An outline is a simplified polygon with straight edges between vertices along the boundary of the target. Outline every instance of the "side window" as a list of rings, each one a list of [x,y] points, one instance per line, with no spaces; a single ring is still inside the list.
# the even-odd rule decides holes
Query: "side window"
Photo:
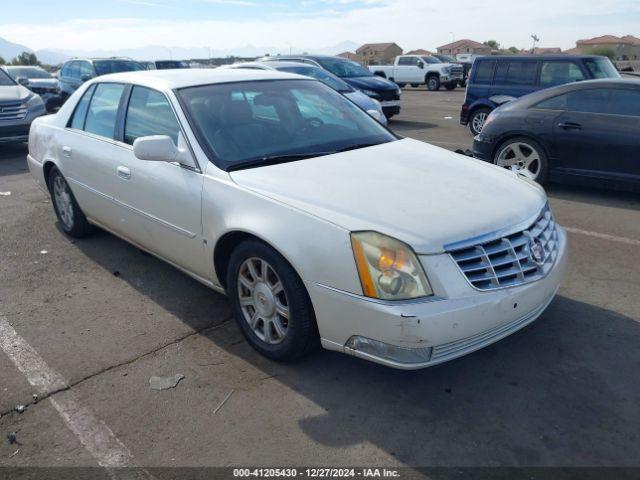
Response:
[[[95,84],[89,87],[80,100],[76,106],[69,127],[75,129],[81,130],[84,129],[84,125],[88,108],[93,92],[95,89]]]
[[[548,99],[536,104],[533,108],[553,110],[567,110],[567,94],[563,94]]]
[[[501,62],[498,66],[495,82],[497,84],[528,86],[535,84],[537,67],[537,62],[533,61],[527,61],[511,60],[509,61]]]
[[[70,68],[70,64],[69,63],[65,63],[62,68],[60,72],[60,76],[62,77],[64,76],[68,76]]]
[[[608,108],[608,113],[616,115],[622,115],[640,117],[640,91],[636,90],[618,89],[608,90],[608,100],[607,104]]]
[[[113,83],[99,83],[96,87],[88,109],[84,130],[94,134],[113,139],[115,131],[115,126],[118,108],[121,96],[125,85]]]
[[[474,82],[480,84],[491,84],[493,79],[493,74],[496,63],[496,60],[483,60],[479,61],[477,60],[473,67],[475,70],[475,77]]]
[[[153,135],[166,135],[172,138],[172,139],[177,146],[180,128],[177,120],[166,97],[161,93],[147,88],[135,86],[132,91],[127,110],[124,135],[124,141],[131,146],[136,138]]]
[[[93,68],[91,64],[90,63],[86,61],[81,61],[83,62],[79,62],[79,77],[81,78],[86,75],[86,76],[93,77]]]
[[[398,65],[403,66],[410,66],[415,64],[414,59],[411,57],[401,57],[399,60]]]
[[[608,110],[606,90],[598,89],[588,89],[570,92],[567,94],[567,109],[571,111],[590,113],[608,113]]]
[[[547,87],[569,83],[586,79],[577,64],[573,62],[561,61],[548,61],[542,63],[540,78],[540,86]]]

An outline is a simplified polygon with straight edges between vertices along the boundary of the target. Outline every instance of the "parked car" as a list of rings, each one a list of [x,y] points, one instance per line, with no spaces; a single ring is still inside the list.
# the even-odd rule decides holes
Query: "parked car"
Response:
[[[41,97],[18,83],[2,68],[0,68],[0,143],[19,142],[27,141],[31,123],[36,117],[47,114],[45,105]]]
[[[61,106],[62,102],[59,81],[45,70],[38,66],[7,66],[6,69],[10,76],[18,83],[24,86],[41,97],[46,105],[47,111],[52,112]]]
[[[50,196],[62,230],[72,236],[85,236],[95,224],[170,262],[205,285],[228,295],[237,324],[254,349],[278,361],[297,358],[318,345],[398,368],[410,369],[430,366],[469,353],[513,333],[536,319],[553,299],[566,264],[564,230],[555,224],[542,188],[512,173],[412,139],[399,139],[346,98],[317,80],[280,72],[234,69],[165,71],[134,72],[101,77],[88,82],[55,114],[33,122],[27,159],[31,173]]]
[[[396,57],[393,65],[380,65],[370,66],[369,70],[377,76],[390,79],[395,82],[401,87],[410,83],[413,87],[425,84],[430,91],[438,91],[443,84],[447,90],[453,90],[463,78],[463,69],[459,64],[443,63],[438,58],[431,56],[407,55],[402,55]]]
[[[268,62],[277,61],[291,61],[311,64],[324,69],[342,79],[356,89],[381,103],[385,116],[389,119],[400,113],[401,105],[401,89],[393,82],[376,76],[357,62],[340,57],[315,55],[265,56],[260,61]]]
[[[176,69],[181,69],[190,68],[189,64],[185,62],[181,61],[173,60],[158,60],[154,61],[147,61],[139,62],[145,69],[149,70]]]
[[[474,156],[512,170],[541,183],[550,180],[578,184],[609,187],[630,190],[640,191],[640,94],[640,80],[615,79],[611,80],[596,80],[570,84],[544,90],[524,97],[494,110],[488,118],[482,131],[475,139],[473,148]]]
[[[65,62],[60,72],[60,86],[63,102],[85,82],[96,77],[108,74],[120,72],[145,70],[145,68],[139,63],[130,59],[124,58],[87,58],[83,59],[75,59]]]
[[[568,56],[550,55],[544,56],[529,55],[525,56],[493,56],[477,58],[473,65],[470,80],[467,87],[465,100],[461,110],[460,123],[468,126],[474,136],[478,134],[490,112],[498,106],[514,99],[535,91],[562,84],[591,79],[604,78],[620,78],[619,74],[608,58],[599,56]]]
[[[282,62],[249,62],[227,65],[219,68],[271,70],[274,70],[301,75],[317,79],[345,96],[377,120],[384,125],[388,124],[380,102],[355,89],[338,77],[323,69],[314,65],[295,62]]]

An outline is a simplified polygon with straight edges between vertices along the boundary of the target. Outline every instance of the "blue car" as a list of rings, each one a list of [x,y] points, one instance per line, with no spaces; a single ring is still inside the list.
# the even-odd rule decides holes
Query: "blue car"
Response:
[[[401,91],[397,84],[389,80],[376,76],[370,71],[358,63],[351,60],[335,56],[311,55],[281,55],[272,57],[264,57],[259,60],[263,62],[282,61],[308,63],[324,69],[340,78],[359,91],[380,102],[385,115],[388,119],[400,113],[400,101]]]
[[[474,136],[480,133],[486,119],[492,110],[509,101],[533,92],[555,86],[584,80],[621,77],[609,58],[600,56],[534,55],[524,56],[494,56],[480,57],[475,60],[470,73],[464,102],[460,116],[460,123],[469,127]]]

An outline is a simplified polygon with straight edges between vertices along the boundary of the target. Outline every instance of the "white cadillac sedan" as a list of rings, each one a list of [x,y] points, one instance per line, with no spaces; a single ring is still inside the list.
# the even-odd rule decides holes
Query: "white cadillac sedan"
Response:
[[[315,80],[281,72],[244,70],[180,70],[125,73],[100,77],[84,84],[56,114],[35,120],[30,132],[28,166],[39,185],[49,193],[62,230],[79,238],[98,226],[170,263],[207,286],[227,294],[240,329],[254,348],[271,359],[297,359],[316,345],[402,369],[421,368],[459,357],[503,338],[535,320],[551,302],[561,281],[566,261],[566,234],[554,221],[543,190],[508,171],[418,141],[398,138],[337,92]]]

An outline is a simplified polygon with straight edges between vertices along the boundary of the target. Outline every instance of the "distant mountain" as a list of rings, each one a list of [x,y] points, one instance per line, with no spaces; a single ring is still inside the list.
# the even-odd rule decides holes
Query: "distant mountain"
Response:
[[[4,58],[8,62],[23,52],[33,52],[31,49],[23,45],[10,42],[10,41],[0,38],[0,56]]]
[[[270,55],[296,53],[311,53],[333,55],[346,51],[353,51],[359,46],[355,42],[346,41],[335,45],[321,48],[307,48],[293,47],[285,49],[269,46],[259,46],[247,45],[230,49],[210,49],[206,47],[170,47],[155,45],[137,48],[106,50],[67,50],[51,48],[35,51],[36,55],[42,63],[53,65],[60,64],[73,57],[127,57],[137,60],[186,59],[202,59],[210,57],[235,57],[252,58]],[[29,48],[0,38],[0,55],[8,62],[23,51],[34,52]]]

